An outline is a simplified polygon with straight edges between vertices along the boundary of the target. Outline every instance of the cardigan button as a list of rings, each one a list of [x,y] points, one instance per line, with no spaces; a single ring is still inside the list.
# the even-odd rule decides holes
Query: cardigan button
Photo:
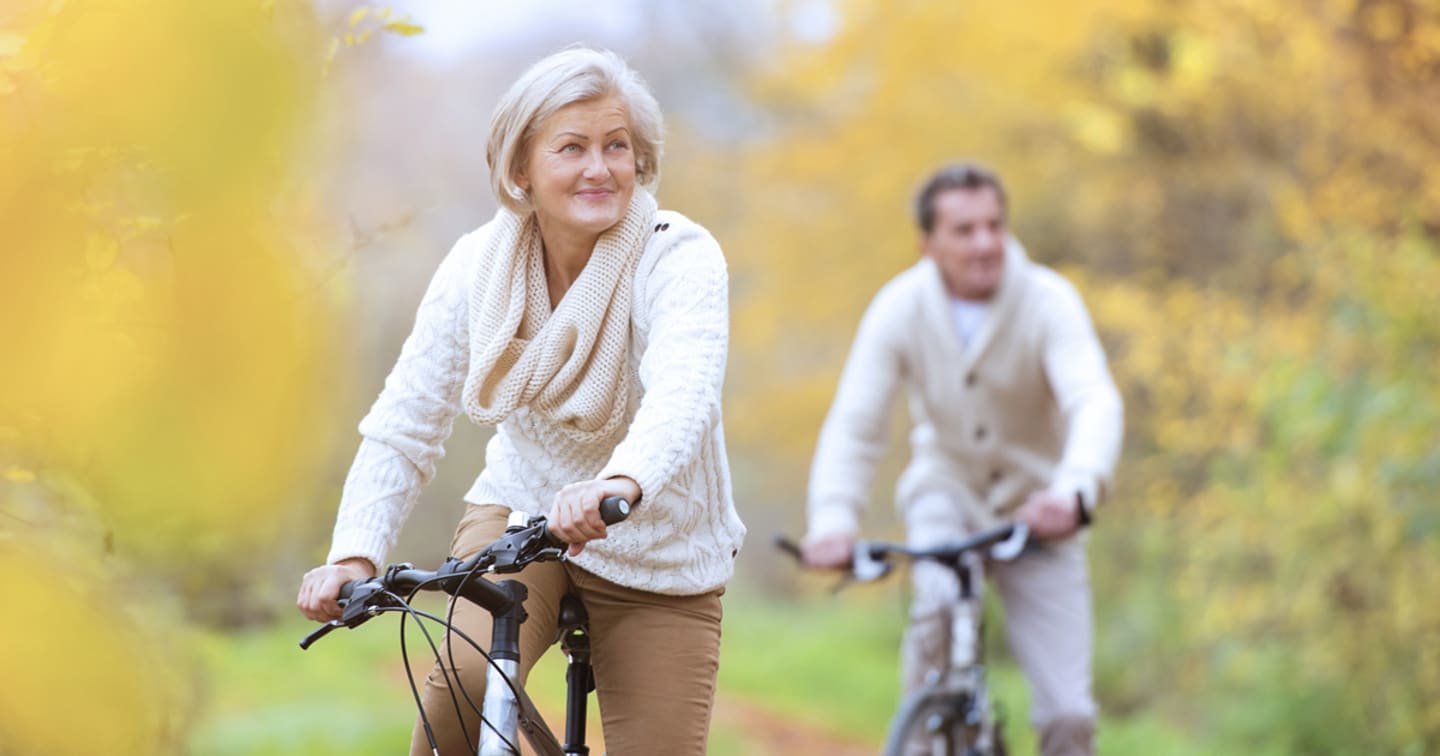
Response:
[[[989,479],[991,484],[994,484],[999,482],[1002,476],[1001,471],[997,468],[995,468],[990,471]]]
[[[968,372],[965,378],[965,385],[968,387],[972,387],[976,385],[977,381],[977,375],[972,371]]]
[[[987,434],[987,430],[984,426],[980,426],[976,428],[974,436],[976,441],[983,441]]]

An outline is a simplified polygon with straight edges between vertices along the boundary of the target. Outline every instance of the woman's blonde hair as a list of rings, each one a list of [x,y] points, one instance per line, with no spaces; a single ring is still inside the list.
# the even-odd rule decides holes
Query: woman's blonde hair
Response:
[[[500,99],[492,116],[486,154],[492,189],[501,205],[523,216],[532,210],[526,193],[515,180],[525,166],[532,140],[545,120],[559,110],[571,104],[616,95],[622,100],[630,122],[636,165],[636,180],[642,186],[653,191],[659,180],[664,127],[659,105],[643,79],[614,52],[583,47],[571,47],[546,57],[528,68]]]

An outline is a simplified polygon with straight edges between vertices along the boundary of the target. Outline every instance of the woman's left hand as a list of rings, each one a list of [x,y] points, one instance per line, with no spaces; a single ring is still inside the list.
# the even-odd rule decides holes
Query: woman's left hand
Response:
[[[549,532],[569,544],[569,556],[575,556],[581,552],[588,541],[607,537],[607,529],[599,511],[601,501],[607,497],[619,496],[632,503],[637,502],[642,494],[639,485],[632,479],[625,477],[583,481],[567,485],[558,492],[547,519]]]

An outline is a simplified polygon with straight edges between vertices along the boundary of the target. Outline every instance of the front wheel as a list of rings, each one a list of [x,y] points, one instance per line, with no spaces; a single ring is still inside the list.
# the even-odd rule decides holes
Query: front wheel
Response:
[[[885,756],[1005,756],[1005,749],[998,733],[991,729],[984,713],[975,711],[974,700],[967,692],[922,690],[906,698],[893,721],[884,750]]]

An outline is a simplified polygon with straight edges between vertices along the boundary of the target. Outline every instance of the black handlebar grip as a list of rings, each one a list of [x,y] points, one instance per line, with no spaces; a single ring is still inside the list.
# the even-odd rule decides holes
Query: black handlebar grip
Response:
[[[613,495],[602,500],[599,509],[602,519],[606,525],[613,525],[626,519],[631,511],[631,504],[626,499]]]
[[[361,579],[363,580],[348,581],[341,585],[337,598],[340,600],[348,600],[356,588],[370,579]]]

